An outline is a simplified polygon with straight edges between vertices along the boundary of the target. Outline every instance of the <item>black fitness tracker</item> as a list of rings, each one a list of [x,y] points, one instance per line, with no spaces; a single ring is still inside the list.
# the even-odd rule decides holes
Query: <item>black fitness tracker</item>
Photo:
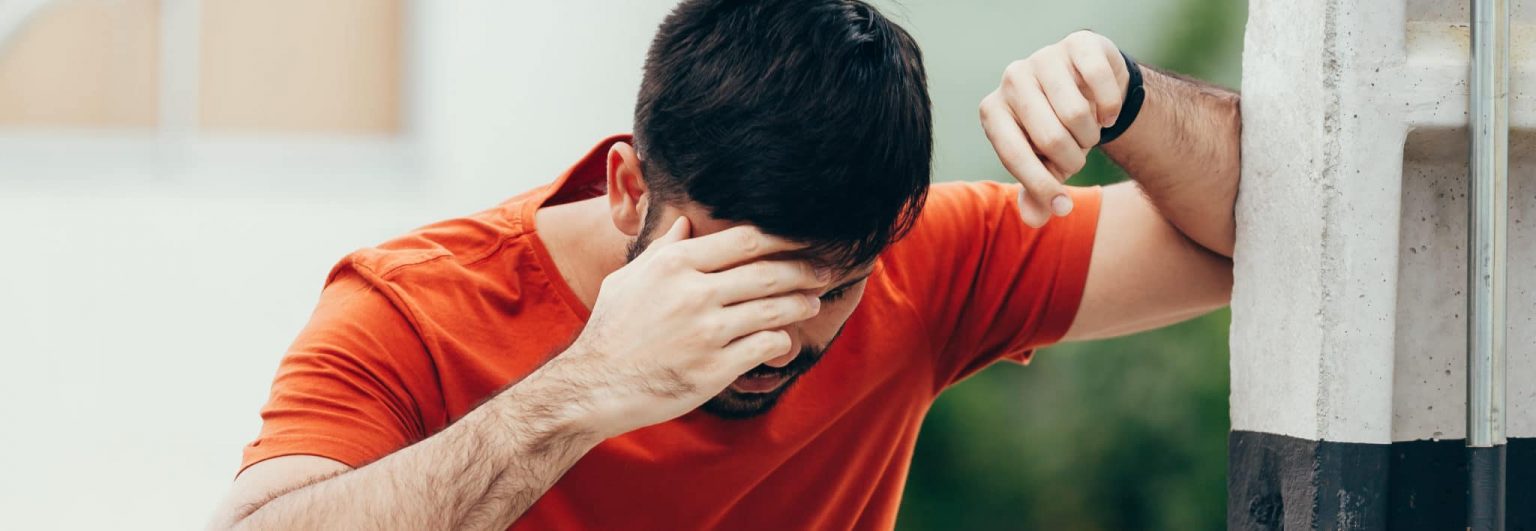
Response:
[[[1100,145],[1106,144],[1120,137],[1133,123],[1137,117],[1145,99],[1145,91],[1142,74],[1139,65],[1127,54],[1122,51],[1121,54],[1126,64],[1129,76],[1126,94],[1118,117],[1115,123],[1110,127],[1101,129]]]

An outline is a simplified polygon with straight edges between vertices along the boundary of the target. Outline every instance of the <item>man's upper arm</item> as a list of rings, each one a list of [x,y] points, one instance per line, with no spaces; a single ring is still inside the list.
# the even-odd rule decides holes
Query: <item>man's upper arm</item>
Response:
[[[419,397],[426,397],[428,406],[437,402],[427,354],[411,324],[382,292],[363,277],[368,272],[341,267],[328,283],[312,317],[284,357],[273,384],[271,397],[262,410],[263,424],[259,437],[244,449],[243,467],[214,518],[212,528],[226,528],[262,505],[282,495],[361,466],[426,436]]]
[[[330,280],[312,317],[281,362],[267,403],[262,410],[263,425],[258,436],[244,451],[243,467],[286,455],[319,455],[357,468],[427,436],[441,414],[432,361],[415,329],[382,289],[368,280],[368,270],[344,268]]]
[[[352,470],[349,466],[333,459],[309,455],[289,455],[265,460],[250,466],[240,473],[232,485],[229,492],[216,510],[210,529],[228,529],[267,503],[283,495]]]
[[[1203,314],[1228,304],[1232,286],[1232,261],[1204,248],[1188,239],[1164,218],[1132,182],[1104,188],[1101,209],[1086,284],[1077,314],[1065,337],[1066,341],[1096,339],[1124,335],[1165,326]]]
[[[1099,188],[1067,188],[1077,206],[1073,213],[1039,228],[1028,227],[1021,219],[1018,204],[1020,185],[992,182],[936,183],[913,231],[886,253],[887,276],[902,285],[909,300],[925,317],[935,359],[936,382],[942,389],[1001,359],[1026,363],[1033,350],[1056,342],[1069,330],[1086,281],[1101,194]]]

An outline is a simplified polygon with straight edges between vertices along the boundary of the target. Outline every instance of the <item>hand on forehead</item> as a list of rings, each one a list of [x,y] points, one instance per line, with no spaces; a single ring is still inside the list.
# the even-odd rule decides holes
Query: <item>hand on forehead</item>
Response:
[[[663,215],[661,226],[670,226],[678,216],[687,218],[691,227],[689,240],[702,240],[705,245],[697,246],[697,250],[715,258],[711,262],[712,266],[721,269],[739,266],[753,261],[800,261],[811,263],[816,261],[806,253],[806,244],[767,233],[749,223],[716,219],[708,215],[704,208],[694,205],[689,205],[684,207],[670,207],[667,214]],[[830,270],[820,273],[829,280],[829,287],[837,286],[853,279],[861,279],[869,274],[873,268],[872,264],[849,270]]]

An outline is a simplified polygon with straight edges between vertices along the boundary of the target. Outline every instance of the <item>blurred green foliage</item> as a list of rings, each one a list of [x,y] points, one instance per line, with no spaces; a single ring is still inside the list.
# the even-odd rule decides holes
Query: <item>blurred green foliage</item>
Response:
[[[1113,340],[1062,345],[1041,351],[1027,368],[1002,363],[949,390],[931,409],[919,440],[898,525],[903,530],[1006,529],[1222,529],[1225,524],[1226,439],[1228,430],[1228,311],[1222,311],[1169,328]],[[1152,49],[1131,51],[1143,62],[1235,88],[1247,3],[1241,0],[1179,0]],[[1125,179],[1124,174],[1097,151],[1073,184],[1103,184]]]

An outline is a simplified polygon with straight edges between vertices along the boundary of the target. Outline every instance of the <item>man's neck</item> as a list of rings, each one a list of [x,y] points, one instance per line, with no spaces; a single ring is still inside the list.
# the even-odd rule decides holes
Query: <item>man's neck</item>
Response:
[[[561,277],[589,310],[596,300],[602,279],[626,263],[625,254],[630,238],[614,227],[604,196],[545,207],[536,210],[536,229],[539,237],[548,250]]]

